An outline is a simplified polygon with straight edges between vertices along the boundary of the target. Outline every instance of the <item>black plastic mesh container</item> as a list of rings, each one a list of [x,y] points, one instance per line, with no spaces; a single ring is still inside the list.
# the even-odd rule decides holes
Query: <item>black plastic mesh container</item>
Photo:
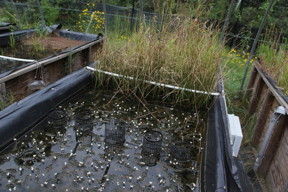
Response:
[[[162,140],[163,136],[161,132],[155,131],[147,131],[144,136],[143,140],[142,151],[145,153],[155,154],[160,153],[162,144]]]
[[[180,162],[186,162],[190,160],[191,160],[191,149],[192,149],[189,143],[190,142],[181,141],[179,142],[178,142],[170,144],[170,151],[172,158],[173,158]]]
[[[155,166],[159,160],[160,158],[160,153],[150,153],[144,150],[141,151],[142,160],[145,164],[147,166]]]
[[[116,119],[111,119],[109,122],[105,123],[105,142],[110,145],[119,145],[124,143],[125,141],[125,128],[123,124],[124,123],[122,123]]]
[[[94,115],[93,114],[91,110],[87,109],[82,109],[82,108],[75,111],[75,121],[80,128],[81,130],[86,131],[91,130],[93,127],[93,123],[92,123]]]
[[[67,115],[65,111],[61,109],[57,109],[53,111],[48,115],[48,124],[51,126],[49,127],[58,128],[64,127],[65,123],[66,125],[67,119]]]

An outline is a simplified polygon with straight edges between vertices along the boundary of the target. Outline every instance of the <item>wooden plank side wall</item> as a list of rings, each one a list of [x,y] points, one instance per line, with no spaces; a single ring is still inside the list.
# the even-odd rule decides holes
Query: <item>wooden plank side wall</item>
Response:
[[[269,183],[270,189],[271,191],[280,192],[286,192],[288,188],[288,165],[287,167],[288,159],[288,127],[286,123],[285,130],[280,141],[278,150],[273,159],[270,167],[268,171],[266,179],[267,183]]]
[[[263,158],[257,171],[257,174],[262,177],[264,177],[267,184],[271,192],[288,192],[288,118],[287,113],[286,115],[282,115],[278,122],[274,127],[273,131],[271,135],[269,135],[270,139],[268,142],[266,149],[263,155]],[[258,147],[262,145],[269,126],[271,120],[277,107],[281,106],[282,99],[280,99],[274,88],[269,83],[263,74],[254,66],[251,72],[250,78],[246,92],[246,96],[250,99],[249,110],[249,114],[256,114],[257,118],[256,124],[254,128],[254,132],[252,142]],[[287,107],[287,104],[282,104]]]
[[[79,52],[59,60],[53,62],[49,64],[39,68],[14,78],[5,82],[5,87],[8,92],[12,92],[14,96],[16,101],[18,101],[31,94],[36,91],[29,90],[28,85],[34,81],[37,76],[39,80],[39,76],[43,69],[43,79],[46,84],[46,86],[58,80],[68,74],[72,72],[82,68],[88,65],[95,57],[90,55],[93,54],[97,51],[97,49],[101,48],[100,44],[96,44],[83,50]]]
[[[279,106],[279,103],[276,101],[274,99],[270,109],[266,111],[268,118],[264,120],[265,122],[264,127],[263,125],[262,130],[260,134],[259,133],[259,138],[258,143],[260,144],[262,143],[264,139],[269,126],[270,121],[274,114],[275,109]]]
[[[265,97],[262,107],[258,110],[260,111],[259,116],[258,116],[256,125],[254,129],[254,132],[252,141],[254,145],[256,145],[258,144],[261,137],[262,133],[264,127],[267,126],[267,120],[269,116],[269,112],[268,114],[267,111],[271,111],[273,103],[275,103],[275,101],[271,92],[272,91],[267,91]]]

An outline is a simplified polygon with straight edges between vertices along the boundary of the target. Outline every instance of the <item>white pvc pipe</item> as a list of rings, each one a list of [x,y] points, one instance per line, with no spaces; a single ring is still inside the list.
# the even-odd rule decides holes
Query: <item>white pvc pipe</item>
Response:
[[[24,62],[38,62],[36,60],[26,59],[17,58],[5,56],[0,55],[0,59],[1,58],[9,60],[19,61]]]
[[[210,92],[195,90],[181,87],[165,84],[152,81],[137,79],[135,80],[143,81],[143,82],[159,86],[173,89],[185,91],[196,93],[202,94],[209,95],[217,96],[221,94],[220,93],[214,92]],[[136,79],[135,78],[114,73],[101,70],[97,69],[96,69],[92,67],[87,66],[86,69],[96,72],[98,72],[113,76],[124,78],[132,80]]]

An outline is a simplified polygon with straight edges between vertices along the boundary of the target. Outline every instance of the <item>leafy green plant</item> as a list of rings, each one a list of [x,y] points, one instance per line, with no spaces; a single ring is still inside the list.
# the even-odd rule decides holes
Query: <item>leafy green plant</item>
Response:
[[[16,44],[15,38],[13,34],[9,35],[9,44],[11,48],[15,48]]]
[[[41,0],[41,3],[44,16],[46,24],[47,25],[51,25],[55,24],[56,21],[59,15],[60,11],[60,10],[57,5],[49,3],[48,0]]]
[[[17,22],[17,19],[12,8],[11,4],[7,3],[3,3],[3,7],[0,8],[0,22],[4,22],[15,23]]]
[[[144,80],[163,83],[186,88],[210,92],[213,92],[216,84],[219,65],[224,49],[222,45],[218,42],[218,35],[212,28],[207,28],[205,24],[192,19],[188,18],[182,20],[178,18],[164,25],[161,30],[154,26],[142,24],[137,32],[133,33],[130,37],[124,38],[119,42],[109,41],[104,47],[99,57],[100,62],[97,66],[97,69],[113,72],[125,76],[129,76],[134,78],[134,80],[130,80],[123,78],[119,78],[105,75],[97,72],[96,81],[96,86],[111,86],[116,88],[120,91],[129,95],[137,95],[140,99],[151,98],[169,100],[179,104],[184,104],[190,106],[204,107],[209,105],[211,100],[209,95],[199,94],[178,90],[159,87],[145,83]]]
[[[31,45],[32,45],[34,50],[36,53],[40,52],[44,52],[45,48],[42,44],[40,40],[41,37],[33,37],[35,38],[31,39],[32,43]]]

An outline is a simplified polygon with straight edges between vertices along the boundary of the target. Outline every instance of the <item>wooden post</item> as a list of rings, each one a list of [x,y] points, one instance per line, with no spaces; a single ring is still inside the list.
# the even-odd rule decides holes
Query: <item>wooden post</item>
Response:
[[[274,97],[270,90],[267,91],[269,92],[267,92],[262,106],[263,106],[260,112],[256,125],[254,129],[254,132],[252,141],[254,145],[257,145],[261,137],[263,129],[267,120],[268,116],[274,101]]]
[[[281,136],[283,135],[283,131],[287,124],[287,116],[282,115],[279,119],[277,124],[276,124],[267,146],[267,148],[264,154],[264,156],[258,169],[257,173],[264,176],[266,175],[270,167],[272,161],[276,153],[279,146],[279,144],[281,140]]]
[[[92,57],[92,47],[89,47],[88,50],[87,63],[87,65],[92,62],[93,58]]]
[[[257,71],[254,65],[253,67],[250,74],[251,74],[250,77],[248,85],[246,91],[245,96],[247,97],[251,97],[252,90],[251,90],[254,84],[255,80],[258,74],[260,76]]]
[[[0,101],[4,101],[5,96],[7,92],[6,91],[5,83],[0,83]]]
[[[249,113],[250,115],[254,113],[255,113],[257,107],[259,102],[259,99],[261,95],[263,89],[264,83],[264,82],[259,74],[256,79],[255,92],[254,90],[253,96],[250,103],[249,109]]]

